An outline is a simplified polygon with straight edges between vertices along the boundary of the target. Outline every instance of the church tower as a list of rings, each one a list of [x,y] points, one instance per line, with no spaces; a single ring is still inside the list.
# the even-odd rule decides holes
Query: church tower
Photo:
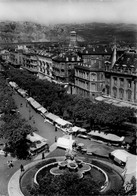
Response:
[[[70,34],[70,42],[69,47],[72,48],[73,48],[77,46],[77,35],[75,31],[71,31]]]

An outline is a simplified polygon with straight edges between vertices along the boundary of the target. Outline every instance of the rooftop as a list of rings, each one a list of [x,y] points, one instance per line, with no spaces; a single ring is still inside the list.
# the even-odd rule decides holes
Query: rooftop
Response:
[[[111,47],[99,45],[94,45],[96,46],[92,46],[88,48],[84,48],[82,52],[80,52],[84,55],[111,55],[113,51],[113,49]]]
[[[77,54],[69,53],[61,53],[61,54],[56,56],[56,57],[53,58],[54,61],[63,62],[82,62],[81,56],[80,58]]]
[[[134,50],[134,52],[128,51],[129,52],[125,52],[116,62],[113,67],[113,69],[117,68],[118,69],[124,68],[125,70],[128,69],[135,69],[133,70],[137,69],[137,54]]]

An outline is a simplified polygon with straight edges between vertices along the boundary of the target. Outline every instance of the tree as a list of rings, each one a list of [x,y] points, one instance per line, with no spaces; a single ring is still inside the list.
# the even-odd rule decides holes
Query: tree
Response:
[[[32,195],[41,194],[45,194],[48,196],[53,196],[51,195],[58,196],[69,196],[74,195],[72,196],[95,195],[100,195],[99,191],[99,187],[98,183],[95,182],[91,179],[93,178],[85,177],[81,179],[80,180],[78,176],[76,173],[68,172],[64,172],[64,174],[59,176],[54,176],[48,173],[46,174],[44,178],[39,179],[39,186],[37,187],[32,188],[30,191]]]

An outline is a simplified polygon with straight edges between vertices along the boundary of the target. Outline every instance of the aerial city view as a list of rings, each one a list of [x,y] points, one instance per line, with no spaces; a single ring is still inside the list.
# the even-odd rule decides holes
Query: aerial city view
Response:
[[[106,196],[128,196],[137,195],[136,187],[137,183],[137,147],[136,142],[137,134],[137,0],[131,0],[11,0],[0,0],[0,196]]]

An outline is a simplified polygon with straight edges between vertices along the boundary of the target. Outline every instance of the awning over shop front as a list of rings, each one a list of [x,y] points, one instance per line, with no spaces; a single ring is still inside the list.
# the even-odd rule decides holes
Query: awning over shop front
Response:
[[[87,133],[92,136],[97,136],[103,138],[107,140],[113,141],[117,141],[117,142],[125,140],[124,139],[123,135],[122,137],[119,137],[119,136],[112,134],[105,134],[104,132],[94,131],[89,132],[91,133]]]
[[[72,132],[76,132],[82,128],[75,126],[73,127],[72,128]]]
[[[111,152],[111,156],[112,154],[113,156],[121,161],[126,163],[128,159],[128,157],[136,157],[136,156],[130,153],[125,150],[120,149],[116,149],[118,150],[113,150],[115,151]]]
[[[39,111],[44,114],[45,113],[47,112],[47,109],[43,108],[45,107],[41,107],[37,109]]]
[[[9,82],[10,86],[14,87],[12,88],[17,88],[19,86],[14,82]]]
[[[17,91],[22,95],[24,95],[22,96],[26,95],[26,92],[28,92],[22,89],[18,89]]]
[[[44,116],[49,119],[50,119],[55,122],[55,121],[60,117],[51,113],[49,113]]]
[[[41,107],[42,107],[40,104],[31,97],[30,97],[26,99],[28,100],[27,101],[36,109],[40,108]]]
[[[75,141],[76,140],[72,140],[69,135],[69,138],[68,135],[64,135],[66,136],[60,137],[58,138],[57,143],[57,147],[68,149],[72,148],[72,146]]]
[[[40,108],[41,106],[37,101],[33,101],[32,103],[31,101],[31,105],[36,109]]]
[[[73,124],[69,122],[60,118],[57,118],[55,121],[56,123],[63,126],[67,125],[71,125]]]
[[[29,103],[36,101],[31,97],[30,97],[26,99],[28,100],[26,101],[31,102]]]

